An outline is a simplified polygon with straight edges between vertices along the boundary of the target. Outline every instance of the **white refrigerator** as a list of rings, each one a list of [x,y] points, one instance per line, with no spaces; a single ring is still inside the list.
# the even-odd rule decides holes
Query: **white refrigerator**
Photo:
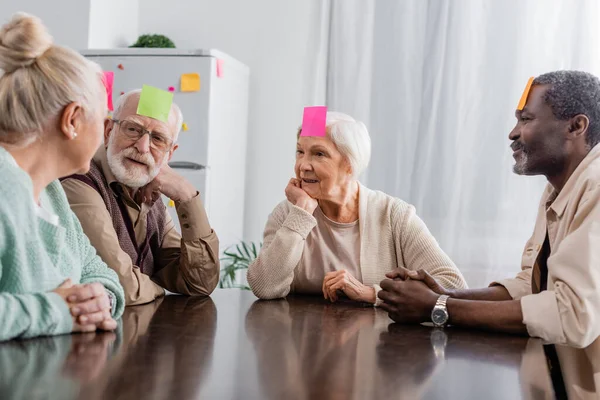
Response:
[[[122,93],[140,88],[145,84],[174,92],[174,101],[181,108],[187,130],[181,130],[178,141],[179,147],[175,152],[169,164],[192,183],[198,190],[206,208],[210,222],[220,239],[221,252],[227,247],[243,239],[243,233],[249,81],[249,68],[228,55],[216,50],[142,49],[117,49],[113,50],[86,50],[81,53],[101,65],[104,71],[114,71],[113,100],[114,104]],[[200,74],[200,90],[191,92],[180,92],[180,81],[182,74]],[[175,208],[167,207],[179,231],[179,223]],[[167,205],[169,200],[163,199]]]

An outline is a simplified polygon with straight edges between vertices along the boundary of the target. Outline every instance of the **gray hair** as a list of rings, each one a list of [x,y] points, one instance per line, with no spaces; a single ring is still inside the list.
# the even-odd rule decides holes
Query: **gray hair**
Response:
[[[50,119],[60,114],[65,106],[73,102],[79,102],[85,113],[94,113],[103,105],[105,88],[102,82],[102,71],[99,65],[85,58],[73,50],[53,44],[52,38],[39,18],[25,13],[17,13],[0,30],[0,142],[20,146],[25,146],[39,139],[45,126]]]
[[[326,121],[326,135],[336,146],[342,155],[350,164],[353,178],[357,178],[366,169],[370,161],[371,153],[371,140],[367,129],[364,123],[358,121],[346,114],[338,112],[327,112]],[[302,131],[301,126],[296,134],[299,140]]]
[[[336,146],[342,155],[347,159],[350,164],[353,176],[356,178],[366,169],[370,161],[371,153],[371,140],[367,129],[364,123],[357,121],[348,115],[338,112],[327,112],[326,125],[326,131],[328,136]]]
[[[587,116],[589,120],[589,125],[586,137],[587,144],[593,147],[600,142],[600,79],[590,73],[579,71],[562,70],[548,73],[541,75],[534,79],[533,85],[549,85],[550,87],[546,92],[544,98],[545,103],[549,105],[555,117],[560,120],[567,120],[577,115],[582,114]]]
[[[136,89],[126,93],[119,97],[115,105],[113,115],[118,119],[122,113],[123,109],[131,97],[135,96],[139,96],[141,93],[141,89]],[[176,129],[173,142],[177,142],[178,137],[182,127],[183,121],[183,116],[181,111],[178,105],[173,102],[171,108],[171,112],[174,112],[176,116]]]

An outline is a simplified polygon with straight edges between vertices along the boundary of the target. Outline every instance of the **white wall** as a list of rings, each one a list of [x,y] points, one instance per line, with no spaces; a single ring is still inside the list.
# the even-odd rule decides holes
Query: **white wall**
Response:
[[[44,22],[57,44],[64,45],[78,50],[92,48],[107,48],[126,47],[134,43],[138,36],[138,20],[139,0],[14,0],[0,0],[0,21],[3,25],[15,12],[22,11],[38,16]]]
[[[293,174],[296,130],[301,123],[303,106],[324,102],[324,88],[314,82],[322,82],[323,62],[322,55],[326,52],[314,44],[320,42],[322,14],[326,9],[320,0],[216,0],[144,0],[140,3],[139,18],[139,34],[150,33],[164,34],[172,40],[178,48],[215,48],[226,52],[249,66],[251,71],[249,110],[249,132],[246,180],[245,239],[260,240],[267,217],[277,203],[283,199],[285,186]]]
[[[13,14],[19,11],[23,11],[40,17],[49,30],[57,44],[65,45],[77,49],[83,49],[88,47],[90,3],[88,0],[0,0],[0,22],[3,24],[8,21]]]
[[[127,47],[135,42],[138,36],[138,18],[139,0],[87,0],[90,1],[89,26],[89,38],[87,47],[91,49],[99,49],[123,47]]]

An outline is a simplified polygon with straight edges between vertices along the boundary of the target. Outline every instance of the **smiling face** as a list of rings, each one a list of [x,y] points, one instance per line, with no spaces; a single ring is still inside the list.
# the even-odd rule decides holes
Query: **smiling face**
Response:
[[[514,152],[513,156],[516,162],[513,168],[515,173],[523,175],[543,175],[550,176],[555,175],[563,170],[568,158],[568,154],[565,144],[570,122],[557,119],[553,113],[551,108],[544,100],[544,95],[548,89],[548,85],[539,85],[532,88],[526,105],[522,111],[516,110],[517,123],[508,137],[513,141],[511,147]]]
[[[306,191],[308,195],[316,199],[328,199],[335,198],[339,192],[341,187],[352,181],[351,168],[349,163],[339,151],[333,142],[328,137],[302,136],[298,140],[297,145],[295,169],[296,177],[301,180],[301,188]]]

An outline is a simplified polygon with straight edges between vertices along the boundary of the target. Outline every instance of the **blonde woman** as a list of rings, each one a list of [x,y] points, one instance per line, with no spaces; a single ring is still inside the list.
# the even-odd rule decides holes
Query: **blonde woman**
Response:
[[[365,125],[342,113],[327,112],[326,137],[298,136],[295,169],[295,177],[290,180],[285,190],[287,199],[279,204],[269,217],[264,233],[264,244],[258,257],[249,267],[247,276],[250,287],[257,297],[265,299],[281,298],[290,293],[322,294],[327,300],[336,301],[341,293],[353,300],[379,305],[377,293],[380,289],[378,283],[385,278],[385,274],[401,266],[413,270],[425,270],[447,288],[466,288],[464,278],[451,260],[442,250],[421,219],[416,215],[414,207],[401,200],[378,191],[369,190],[356,179],[370,162],[371,142]]]
[[[96,254],[82,230],[77,218],[71,211],[65,195],[57,178],[87,171],[91,159],[102,140],[106,103],[106,96],[100,68],[72,50],[55,45],[39,19],[25,14],[17,14],[0,31],[0,329],[0,341],[18,337],[29,337],[77,332],[114,329],[124,307],[124,294],[117,277]]]

